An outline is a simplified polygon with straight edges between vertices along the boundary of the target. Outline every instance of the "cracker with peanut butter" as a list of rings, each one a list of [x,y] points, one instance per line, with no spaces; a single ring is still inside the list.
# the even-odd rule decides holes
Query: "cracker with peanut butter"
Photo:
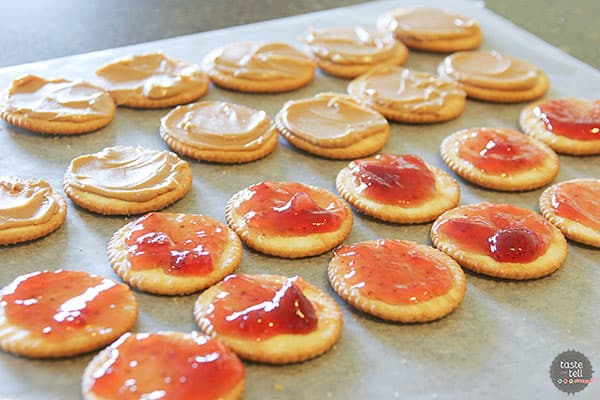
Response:
[[[117,105],[135,108],[162,108],[189,103],[203,96],[209,90],[209,79],[199,66],[172,59],[161,53],[157,52],[140,55],[135,55],[113,61],[97,69],[96,73],[103,87],[110,92]]]
[[[369,31],[360,27],[340,27],[342,28],[311,29],[302,40],[315,58],[320,69],[330,75],[342,78],[353,78],[366,72],[376,65],[402,65],[408,57],[408,51],[405,45],[395,40],[392,34]]]
[[[468,97],[483,101],[499,103],[518,103],[532,100],[542,97],[547,91],[549,87],[549,80],[545,73],[536,66],[525,61],[504,55],[496,51],[464,51],[452,54],[444,59],[437,69],[440,76],[455,80],[460,83],[467,93]]]
[[[25,75],[12,81],[10,87],[0,94],[0,117],[10,124],[32,131],[44,134],[63,135],[81,134],[97,130],[109,124],[113,119],[116,107],[113,100],[108,92],[101,88],[80,80],[55,79],[49,80],[33,75]]]
[[[276,148],[278,141],[278,132],[275,125],[265,112],[237,104],[213,101],[204,101],[185,106],[179,106],[167,114],[161,121],[160,134],[162,138],[175,152],[200,160],[221,163],[241,163],[253,161],[267,156]]]
[[[94,212],[107,215],[122,215],[139,214],[162,209],[183,197],[191,189],[192,173],[189,164],[170,152],[145,149],[141,147],[116,146],[106,148],[97,153],[82,155],[72,160],[65,174],[63,185],[66,194],[75,204]]]
[[[466,94],[458,84],[451,80],[442,78],[423,72],[411,70],[395,66],[377,66],[350,82],[347,89],[348,93],[367,106],[376,110],[389,119],[400,122],[419,124],[442,122],[459,117],[466,107]]]
[[[0,177],[0,245],[11,244],[32,240],[42,237],[58,229],[65,222],[67,206],[65,199],[53,190],[49,183],[43,180],[30,180],[14,177]]]
[[[476,48],[481,44],[483,37],[478,22],[472,18],[466,17],[444,9],[421,7],[407,7],[389,12],[381,16],[377,22],[379,30],[392,33],[396,38],[410,48],[425,51],[443,53],[449,53],[462,50],[468,50]]]
[[[276,117],[276,123],[282,136],[295,147],[305,151],[325,158],[338,159],[349,159],[363,157],[379,151],[386,143],[389,137],[390,129],[389,125],[383,116],[376,111],[362,105],[348,96],[334,93],[320,93],[312,98],[288,101],[279,112]]]
[[[309,56],[287,44],[278,42],[243,42],[230,44],[212,51],[203,59],[203,66],[213,83],[223,88],[241,92],[260,93],[274,93],[291,91],[307,85],[312,81],[315,75],[316,64]]]

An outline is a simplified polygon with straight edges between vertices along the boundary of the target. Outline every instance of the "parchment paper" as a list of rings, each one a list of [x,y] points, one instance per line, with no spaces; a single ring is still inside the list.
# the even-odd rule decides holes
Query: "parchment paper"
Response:
[[[312,361],[286,366],[268,366],[246,362],[247,376],[245,399],[441,398],[566,398],[550,381],[549,368],[554,356],[571,347],[586,354],[595,368],[600,371],[600,251],[570,242],[568,258],[563,268],[547,278],[525,282],[503,281],[467,273],[468,287],[464,302],[453,314],[437,322],[415,325],[387,323],[352,310],[327,286],[326,267],[331,254],[299,260],[285,260],[264,255],[245,249],[239,272],[299,275],[332,295],[343,308],[345,323],[341,340],[330,352]],[[95,68],[116,57],[160,49],[172,57],[198,63],[209,50],[227,43],[245,40],[280,40],[294,43],[308,28],[358,24],[372,27],[377,16],[391,9],[411,4],[409,0],[378,2],[83,55],[0,69],[0,87],[4,88],[18,75],[29,72],[47,76],[92,79]],[[92,134],[57,138],[34,134],[0,122],[0,173],[6,175],[47,179],[60,193],[63,174],[72,157],[120,144],[166,149],[158,134],[159,119],[169,110],[144,111],[119,108],[114,121],[107,127]],[[224,221],[224,204],[234,192],[262,180],[295,180],[335,191],[334,178],[346,162],[325,160],[296,150],[281,139],[279,148],[271,156],[250,164],[226,166],[190,161],[194,175],[193,189],[168,211],[203,213]],[[4,286],[21,274],[42,269],[81,269],[117,279],[107,261],[105,248],[110,235],[125,223],[128,218],[99,216],[69,204],[67,222],[56,232],[37,241],[1,248],[0,286]],[[552,87],[547,97],[570,96],[595,99],[600,91],[600,73],[486,10],[481,2],[441,1],[418,2],[445,7],[479,19],[485,36],[483,49],[493,49],[534,62],[549,75]],[[35,361],[0,353],[0,398],[23,399],[80,399],[79,378],[93,354],[57,361]],[[448,123],[419,126],[392,124],[392,135],[383,152],[416,153],[430,163],[447,170],[438,153],[442,138],[459,129],[482,126],[517,128],[517,118],[523,105],[500,105],[469,101],[464,115]],[[192,306],[196,296],[165,297],[136,293],[141,308],[135,331],[193,330]],[[319,74],[314,82],[299,91],[274,95],[239,94],[212,87],[205,99],[226,100],[265,110],[272,118],[287,99],[305,98],[322,91],[344,92],[348,81]],[[430,223],[413,226],[387,224],[356,214],[354,229],[346,243],[378,238],[400,238],[429,243]],[[462,192],[461,205],[483,201],[506,202],[537,210],[537,200],[543,189],[510,194],[481,189],[459,179]],[[578,177],[599,177],[600,157],[560,157],[561,169],[556,182]],[[434,73],[443,55],[412,52],[405,66]],[[594,381],[576,398],[600,398],[600,383]]]

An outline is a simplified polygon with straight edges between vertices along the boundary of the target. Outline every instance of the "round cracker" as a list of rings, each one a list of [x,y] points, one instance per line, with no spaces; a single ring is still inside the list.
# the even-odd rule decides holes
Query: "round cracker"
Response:
[[[434,246],[454,259],[463,267],[478,273],[494,277],[515,280],[535,279],[549,275],[561,267],[567,256],[567,243],[561,232],[550,223],[549,227],[552,235],[546,252],[533,261],[525,263],[500,262],[485,254],[481,254],[463,249],[449,237],[441,234],[436,228],[444,221],[456,217],[460,217],[464,207],[474,207],[470,205],[455,208],[444,213],[434,222],[431,232],[431,238]]]
[[[562,232],[568,239],[594,247],[600,247],[600,231],[577,221],[557,215],[552,204],[552,199],[553,195],[560,186],[567,183],[579,183],[583,185],[591,183],[600,184],[600,179],[575,179],[558,183],[546,189],[541,195],[539,201],[539,205],[542,215]]]
[[[40,334],[36,334],[25,328],[11,322],[6,316],[6,303],[0,300],[0,348],[11,353],[30,358],[56,358],[67,357],[87,353],[103,347],[115,340],[124,333],[130,330],[136,324],[138,313],[138,303],[132,291],[124,284],[115,282],[115,284],[127,288],[127,295],[123,302],[114,305],[124,317],[121,325],[117,326],[113,320],[108,320],[101,326],[94,326],[87,324],[80,329],[75,329],[67,336],[61,340],[51,340]],[[8,288],[4,288],[0,293],[4,292]],[[16,279],[22,279],[22,276]]]
[[[96,373],[104,370],[107,362],[109,362],[114,355],[114,349],[118,342],[113,345],[108,347],[96,355],[89,363],[84,370],[81,383],[82,395],[84,400],[112,400],[101,396],[96,395],[92,390]],[[237,400],[242,397],[245,385],[245,377],[240,382],[227,393],[219,398],[219,400]],[[174,339],[188,342],[196,337],[197,333],[193,332],[190,334],[168,331],[159,331],[151,335],[161,335],[168,336]],[[165,365],[164,368],[168,375],[169,366]],[[155,379],[161,379],[164,377],[160,376]]]
[[[189,103],[198,99],[207,93],[210,81],[205,73],[202,73],[202,79],[199,86],[193,86],[178,94],[167,98],[157,99],[153,99],[149,98],[142,93],[121,93],[118,91],[109,91],[114,100],[117,105],[138,109],[152,109],[165,108]]]
[[[319,68],[326,74],[345,79],[354,78],[366,72],[376,65],[401,65],[405,63],[409,55],[408,50],[404,44],[400,42],[396,42],[396,49],[390,58],[381,61],[376,64],[339,64],[323,58],[316,57]]]
[[[164,295],[181,295],[198,291],[206,288],[221,280],[226,276],[232,273],[240,264],[242,255],[242,246],[239,237],[225,225],[207,216],[199,216],[219,225],[227,234],[227,242],[222,251],[215,259],[213,269],[209,274],[197,276],[181,276],[166,273],[160,265],[150,269],[134,270],[128,257],[128,251],[126,243],[126,238],[136,226],[138,220],[130,222],[115,232],[110,239],[108,246],[108,257],[111,266],[120,278],[131,286],[145,292]]]
[[[59,228],[64,222],[66,218],[67,208],[67,204],[65,200],[60,194],[52,192],[50,195],[55,202],[57,203],[58,207],[56,211],[48,220],[43,222],[44,223],[9,228],[0,230],[0,245],[6,245],[19,243],[40,238],[53,232]],[[0,178],[0,180],[13,180],[14,178]]]
[[[345,277],[344,266],[336,255],[329,261],[328,272],[329,282],[334,290],[348,303],[357,309],[385,320],[407,323],[427,322],[439,319],[449,314],[461,304],[466,291],[466,281],[464,273],[458,264],[451,258],[442,252],[431,247],[414,242],[402,240],[402,243],[411,245],[416,252],[436,261],[450,272],[453,278],[453,285],[446,293],[428,300],[412,304],[391,304],[368,296],[362,293],[356,285],[349,285]],[[361,242],[359,244],[375,244],[377,240]],[[388,282],[393,286],[395,282]]]
[[[278,131],[274,123],[267,134],[267,138],[258,149],[248,151],[224,150],[218,149],[198,148],[190,146],[177,139],[177,137],[170,134],[167,128],[161,125],[159,132],[161,137],[174,152],[193,158],[197,160],[204,161],[227,164],[244,163],[258,160],[267,156],[273,152],[277,146],[278,142]]]
[[[486,188],[502,191],[523,191],[536,189],[553,181],[558,173],[560,164],[558,156],[545,144],[531,137],[523,136],[540,151],[544,159],[543,164],[532,169],[528,169],[511,174],[489,174],[459,156],[459,150],[463,142],[474,130],[485,129],[504,132],[514,135],[523,135],[519,132],[501,128],[477,128],[473,129],[466,129],[458,131],[445,138],[440,145],[441,157],[451,170],[466,180]]]
[[[222,334],[217,331],[206,316],[210,309],[214,300],[221,292],[219,283],[199,295],[194,307],[194,317],[201,330],[210,336],[218,338],[241,357],[249,360],[272,364],[285,364],[303,361],[319,356],[329,350],[338,340],[341,334],[343,322],[342,314],[336,302],[324,292],[312,285],[302,280],[298,284],[304,296],[313,304],[318,316],[317,328],[312,332],[304,334],[281,334],[265,339],[259,340]],[[286,277],[274,275],[250,275],[254,278],[283,285],[287,281]]]
[[[452,38],[443,38],[439,37],[423,38],[412,37],[407,35],[396,35],[396,38],[412,49],[430,52],[441,53],[450,53],[458,51],[472,50],[480,46],[483,39],[482,31],[478,31],[471,36],[464,36]]]
[[[591,155],[600,154],[600,137],[596,140],[579,140],[556,134],[546,129],[544,122],[535,114],[534,110],[546,100],[541,100],[525,107],[522,111],[519,118],[519,124],[523,132],[545,143],[558,153],[573,155]]]
[[[349,206],[342,200],[329,191],[309,185],[304,185],[313,190],[325,194],[345,210],[346,216],[337,230],[331,232],[313,233],[308,235],[286,236],[267,234],[248,226],[243,215],[237,212],[236,205],[244,195],[247,189],[242,190],[233,195],[226,205],[225,213],[227,222],[233,231],[238,234],[244,243],[249,247],[259,252],[284,258],[302,258],[322,254],[332,249],[344,241],[350,233],[353,225],[353,215]]]
[[[423,223],[433,221],[444,212],[456,206],[460,199],[460,189],[458,183],[445,171],[427,164],[434,176],[436,191],[433,197],[413,207],[406,207],[398,205],[383,204],[369,198],[361,193],[349,166],[344,167],[338,174],[336,180],[336,188],[342,197],[361,212],[372,217],[388,222],[407,224]]]

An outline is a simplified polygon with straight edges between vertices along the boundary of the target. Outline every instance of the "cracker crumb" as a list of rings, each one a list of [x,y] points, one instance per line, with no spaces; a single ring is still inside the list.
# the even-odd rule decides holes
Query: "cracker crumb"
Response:
[[[283,391],[284,389],[283,385],[279,383],[275,383],[277,384],[274,384],[274,389],[278,391]]]

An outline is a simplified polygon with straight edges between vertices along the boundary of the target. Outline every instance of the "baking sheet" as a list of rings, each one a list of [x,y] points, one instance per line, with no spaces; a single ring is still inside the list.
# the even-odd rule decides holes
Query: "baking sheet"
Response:
[[[286,366],[268,366],[246,362],[246,399],[409,398],[566,398],[550,383],[549,367],[556,354],[573,348],[586,354],[597,371],[600,365],[600,251],[570,242],[568,258],[563,268],[547,278],[525,282],[500,281],[467,272],[467,294],[461,306],[453,314],[437,322],[417,325],[386,323],[351,309],[327,286],[326,267],[331,254],[297,260],[286,260],[262,255],[245,248],[239,272],[299,275],[325,290],[339,302],[344,312],[344,329],[340,341],[331,351],[312,361]],[[198,64],[210,49],[235,41],[276,39],[296,44],[308,26],[373,25],[377,16],[391,9],[409,5],[412,1],[382,1],[122,48],[0,69],[0,87],[6,87],[13,78],[26,72],[47,76],[92,79],[95,68],[116,57],[160,49],[170,56]],[[149,148],[166,149],[158,134],[159,119],[169,110],[143,111],[119,108],[112,124],[97,132],[80,136],[55,138],[31,133],[0,122],[0,174],[46,179],[60,192],[63,174],[71,158],[114,145],[142,145]],[[321,159],[298,151],[281,139],[279,148],[270,156],[252,164],[226,166],[190,161],[194,175],[193,188],[184,198],[167,209],[173,212],[205,213],[224,222],[224,204],[234,192],[262,180],[296,180],[335,191],[334,177],[347,162]],[[128,218],[99,216],[69,204],[67,222],[56,232],[37,241],[1,248],[0,286],[4,286],[18,275],[41,269],[82,269],[118,280],[109,265],[104,248],[113,232],[127,222]],[[595,99],[600,91],[600,73],[485,9],[481,1],[421,1],[420,3],[449,8],[478,19],[485,34],[483,49],[495,49],[530,61],[541,67],[550,77],[552,87],[547,97],[572,96]],[[57,361],[34,361],[0,353],[0,398],[21,399],[80,399],[79,378],[93,354]],[[444,137],[459,129],[481,126],[517,128],[517,118],[523,105],[498,105],[469,101],[463,116],[448,123],[420,126],[393,124],[391,138],[383,152],[416,153],[432,164],[447,169],[439,156],[439,144]],[[196,296],[162,297],[137,292],[141,312],[134,331],[193,330],[192,306]],[[320,75],[308,87],[289,93],[270,95],[239,94],[212,87],[205,99],[232,101],[263,110],[273,117],[286,100],[308,97],[322,91],[344,92],[348,81]],[[399,238],[428,243],[431,224],[409,226],[384,223],[356,214],[354,229],[346,243],[378,238]],[[462,190],[461,205],[483,201],[506,202],[537,210],[537,200],[543,189],[522,193],[502,193],[482,189],[458,179]],[[600,157],[560,157],[561,167],[556,182],[578,177],[599,177]],[[412,52],[405,66],[434,73],[443,56]],[[576,397],[583,399],[600,398],[600,383],[594,382]]]

